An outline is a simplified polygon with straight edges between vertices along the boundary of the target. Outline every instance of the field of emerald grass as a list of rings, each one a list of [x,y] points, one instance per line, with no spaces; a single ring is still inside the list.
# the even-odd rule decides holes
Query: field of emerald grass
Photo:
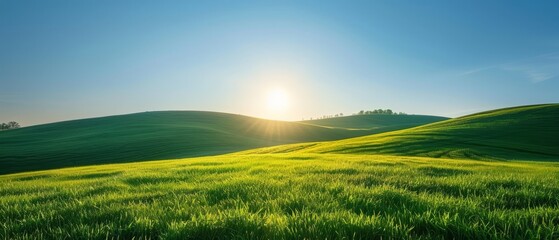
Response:
[[[188,159],[94,166],[24,173],[0,176],[0,239],[159,239],[437,239],[559,239],[559,163],[456,160],[397,156],[295,153],[297,154],[227,155]]]

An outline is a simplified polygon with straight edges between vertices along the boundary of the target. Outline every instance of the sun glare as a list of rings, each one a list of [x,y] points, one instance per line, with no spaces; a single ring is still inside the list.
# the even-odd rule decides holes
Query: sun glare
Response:
[[[289,103],[289,99],[287,94],[284,90],[280,89],[274,89],[268,93],[267,100],[268,105],[268,109],[273,112],[278,113],[285,111],[288,107]]]

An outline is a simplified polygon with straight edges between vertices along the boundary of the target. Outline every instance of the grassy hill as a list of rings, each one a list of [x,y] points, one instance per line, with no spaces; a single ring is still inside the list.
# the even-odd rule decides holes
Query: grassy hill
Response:
[[[384,154],[414,156],[475,159],[509,159],[532,160],[559,160],[559,104],[525,106],[494,110],[402,130],[367,136],[330,142],[288,145],[254,150],[253,153],[277,153],[297,151],[303,153],[342,153],[365,154]]]
[[[557,239],[559,230],[559,163],[454,160],[412,157],[344,154],[314,154],[292,153],[263,155],[227,155],[188,159],[93,166],[24,173],[0,176],[0,239]]]
[[[292,143],[333,140],[366,135],[381,131],[381,129],[358,130],[324,127],[302,123],[274,121],[260,119],[238,115],[212,112],[184,111],[170,111],[166,112],[151,112],[69,121],[35,126],[0,132],[0,174],[15,172],[95,164],[177,158],[220,154],[261,147]],[[386,121],[375,125],[390,128],[391,123]],[[401,128],[408,119],[398,122],[397,128]]]
[[[559,163],[552,162],[451,160],[444,157],[489,159],[497,157],[527,160],[543,159],[557,160],[557,129],[555,124],[558,112],[558,104],[512,108],[490,111],[405,130],[330,142],[288,145],[217,156],[144,162],[100,165],[0,175],[0,239],[339,239],[557,239],[559,230]],[[266,122],[277,124],[277,128],[261,127],[262,120],[233,115],[201,112],[187,124],[202,132],[208,128],[221,134],[235,128],[237,133],[250,130],[253,136],[277,136],[262,133],[263,129],[278,129],[285,124],[298,127],[297,137],[308,128],[308,139],[344,129],[331,129],[298,123]],[[178,132],[186,118],[179,112],[172,112],[185,118],[171,125],[171,121],[161,126],[160,112],[66,122],[66,129],[84,133],[75,124],[89,126],[113,126],[97,144],[118,138],[112,132],[157,126],[168,130],[166,135]],[[232,118],[220,124],[207,118],[207,114]],[[86,124],[82,121],[108,121],[104,124]],[[114,118],[122,118],[123,126],[117,127]],[[395,155],[433,155],[438,158]],[[292,136],[288,130],[278,131],[283,136]],[[145,132],[144,138],[160,131]],[[104,152],[101,147],[90,152]],[[119,153],[114,149],[103,154]],[[316,128],[326,132],[317,135]],[[388,155],[376,155],[377,151]]]
[[[376,130],[379,132],[384,132],[408,128],[436,122],[446,120],[449,118],[444,117],[424,115],[397,115],[375,114],[371,114],[369,115],[356,115],[323,119],[301,121],[302,123],[306,123],[321,126],[352,129],[365,129]]]
[[[0,173],[45,169],[80,165],[162,159],[220,154],[259,147],[290,143],[339,139],[367,134],[363,131],[351,131],[340,129],[332,129],[296,123],[272,121],[225,113],[175,111],[177,112],[151,112],[69,121],[24,128],[10,131],[0,132]]]

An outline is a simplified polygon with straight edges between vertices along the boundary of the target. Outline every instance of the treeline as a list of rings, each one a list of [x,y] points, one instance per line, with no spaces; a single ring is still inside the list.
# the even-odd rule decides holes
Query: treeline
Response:
[[[376,114],[383,115],[408,115],[407,113],[401,112],[394,112],[393,110],[389,109],[377,109],[373,110],[367,110],[369,111],[362,110],[357,113],[351,114],[352,115],[372,115]],[[330,115],[325,115],[321,117],[311,118],[308,120],[317,120],[333,118],[342,117],[344,116],[343,112],[338,114]],[[304,118],[301,120],[305,120]]]
[[[326,119],[333,118],[342,117],[345,115],[342,113],[338,113],[340,114],[328,115],[323,115],[322,117],[318,117],[314,118],[311,117],[310,120],[315,120]],[[303,120],[305,120],[304,117]]]
[[[362,110],[355,114],[353,115],[370,115],[375,114],[392,115],[407,115],[406,113],[400,112],[395,112],[390,109],[377,109],[370,111],[366,111]]]
[[[20,127],[19,123],[18,123],[14,121],[11,121],[7,123],[1,123],[0,126],[0,130],[4,130],[15,129],[20,128]]]

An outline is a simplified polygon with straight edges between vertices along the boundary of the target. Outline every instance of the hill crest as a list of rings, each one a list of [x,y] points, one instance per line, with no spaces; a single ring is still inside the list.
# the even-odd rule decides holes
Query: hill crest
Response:
[[[404,128],[402,125],[355,130],[329,127],[297,122],[288,122],[268,120],[234,114],[202,111],[161,111],[159,112],[147,112],[67,121],[33,126],[8,131],[0,132],[0,173],[4,173],[96,164],[140,161],[215,155],[262,147],[293,143],[336,140]]]

